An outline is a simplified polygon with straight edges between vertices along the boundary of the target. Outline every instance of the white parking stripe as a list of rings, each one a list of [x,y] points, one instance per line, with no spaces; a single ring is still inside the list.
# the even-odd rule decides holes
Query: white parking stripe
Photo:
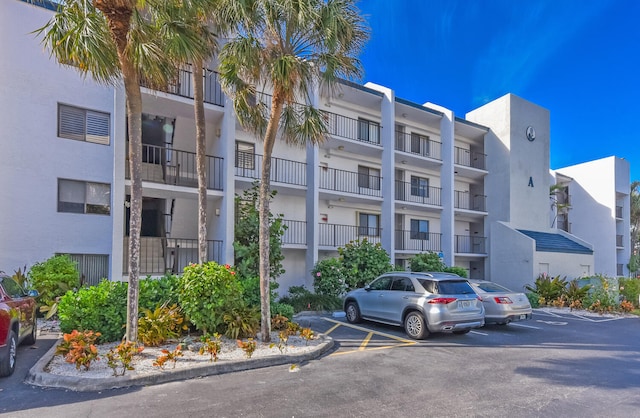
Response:
[[[477,331],[471,330],[470,333],[472,333],[480,335],[488,336],[489,334]]]
[[[511,322],[509,326],[513,326],[527,328],[540,330],[541,328],[533,326],[516,323]]]

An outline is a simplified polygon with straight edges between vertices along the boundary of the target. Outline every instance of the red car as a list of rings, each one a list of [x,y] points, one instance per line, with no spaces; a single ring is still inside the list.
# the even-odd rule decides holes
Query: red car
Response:
[[[36,314],[36,303],[35,299],[38,295],[38,291],[32,290],[28,292],[12,278],[0,272],[0,377],[8,376],[12,374],[15,368],[17,348],[20,343],[32,345],[36,342],[37,329]]]

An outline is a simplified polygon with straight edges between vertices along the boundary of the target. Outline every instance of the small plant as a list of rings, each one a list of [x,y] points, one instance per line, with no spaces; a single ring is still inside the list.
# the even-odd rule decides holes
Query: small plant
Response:
[[[307,346],[309,342],[309,341],[313,339],[315,336],[314,331],[310,328],[304,328],[300,330],[300,334],[301,338],[305,339],[306,343]]]
[[[620,303],[620,310],[627,313],[631,312],[634,310],[634,306],[633,303],[630,302],[625,300]]]
[[[42,306],[41,311],[50,312],[54,305],[57,307],[58,298],[64,295],[67,291],[80,287],[79,276],[75,262],[67,255],[58,255],[50,258],[45,261],[34,264],[31,268],[28,274],[29,279],[32,285],[40,293],[39,304]],[[44,307],[49,307],[43,311]]]
[[[289,319],[285,316],[279,315],[275,315],[275,316],[271,318],[271,329],[274,330],[282,330],[286,328],[288,323],[289,323]]]
[[[539,297],[539,304],[542,306],[547,303],[551,303],[561,297],[565,292],[567,284],[566,278],[560,278],[560,276],[552,277],[542,273],[535,281],[534,286],[526,285],[525,287],[528,291],[536,293]]]
[[[210,361],[215,362],[218,360],[218,354],[220,353],[221,349],[220,334],[214,332],[213,336],[213,340],[209,335],[203,335],[201,338],[202,345],[199,350],[200,355],[208,354],[210,357]]]
[[[566,287],[565,295],[571,309],[580,309],[582,306],[582,302],[587,296],[592,286],[588,284],[581,287],[577,279],[575,279],[569,282],[567,289]]]
[[[179,307],[175,304],[169,306],[165,303],[152,311],[149,309],[143,309],[144,316],[139,319],[138,326],[138,337],[144,345],[153,346],[158,346],[164,343],[166,340],[179,337],[182,331],[186,331],[188,328],[184,322],[184,318]]]
[[[252,339],[254,338],[248,338],[246,342],[244,342],[241,340],[237,340],[237,344],[239,348],[240,348],[244,351],[247,358],[250,358],[257,347],[257,343]]]
[[[132,363],[135,355],[138,354],[144,350],[144,346],[131,342],[122,341],[118,346],[110,350],[106,355],[109,367],[112,368],[114,376],[123,376],[127,370],[134,370]],[[121,368],[121,373],[118,372],[118,368]]]
[[[100,336],[99,332],[88,331],[80,332],[76,329],[71,332],[63,335],[63,342],[56,347],[56,354],[64,356],[66,362],[75,364],[77,370],[84,366],[84,370],[89,370],[91,362],[99,359],[97,347],[95,345],[96,339]]]
[[[183,346],[179,345],[173,350],[164,349],[160,351],[164,354],[162,354],[153,362],[153,366],[159,367],[162,369],[164,369],[165,364],[170,361],[173,363],[173,368],[175,368],[178,358],[183,356],[182,347]]]
[[[30,289],[30,282],[29,278],[26,273],[27,273],[27,269],[26,265],[22,268],[18,268],[18,270],[15,270],[13,275],[12,276],[12,277],[25,291]]]
[[[290,334],[289,330],[283,330],[278,332],[278,339],[279,337],[278,343],[274,343],[270,344],[270,348],[274,346],[278,346],[277,347],[282,354],[286,351],[286,345],[290,336]]]
[[[223,319],[226,327],[225,334],[228,338],[235,339],[246,337],[252,337],[256,335],[256,333],[260,326],[260,314],[256,309],[244,306],[240,306],[235,308],[229,313],[223,315]]]

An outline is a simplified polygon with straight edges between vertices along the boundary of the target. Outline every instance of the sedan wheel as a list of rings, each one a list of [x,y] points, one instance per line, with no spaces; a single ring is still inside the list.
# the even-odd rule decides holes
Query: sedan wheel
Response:
[[[10,331],[8,343],[8,352],[6,357],[0,361],[0,377],[10,376],[14,372],[15,366],[17,347],[17,338],[14,331]]]
[[[429,335],[424,318],[419,312],[414,311],[408,314],[405,319],[404,324],[405,331],[407,335],[411,338],[416,339],[424,339]]]
[[[346,311],[346,317],[348,322],[353,323],[357,323],[361,321],[361,318],[358,306],[355,302],[350,302],[347,304]]]

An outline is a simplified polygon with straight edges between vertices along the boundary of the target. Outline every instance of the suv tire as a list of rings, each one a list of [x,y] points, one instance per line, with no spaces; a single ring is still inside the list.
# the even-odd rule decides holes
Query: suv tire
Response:
[[[405,318],[404,323],[404,328],[406,333],[410,338],[418,340],[428,337],[429,333],[426,322],[423,315],[420,312],[415,311],[408,313]]]
[[[15,333],[12,329],[9,333],[9,337],[7,343],[7,355],[0,362],[0,377],[4,377],[9,376],[14,373],[15,367],[17,347],[18,345],[17,338]]]
[[[359,308],[356,302],[349,302],[347,305],[345,310],[346,314],[347,321],[350,323],[357,323],[361,322],[361,317],[360,313]]]

